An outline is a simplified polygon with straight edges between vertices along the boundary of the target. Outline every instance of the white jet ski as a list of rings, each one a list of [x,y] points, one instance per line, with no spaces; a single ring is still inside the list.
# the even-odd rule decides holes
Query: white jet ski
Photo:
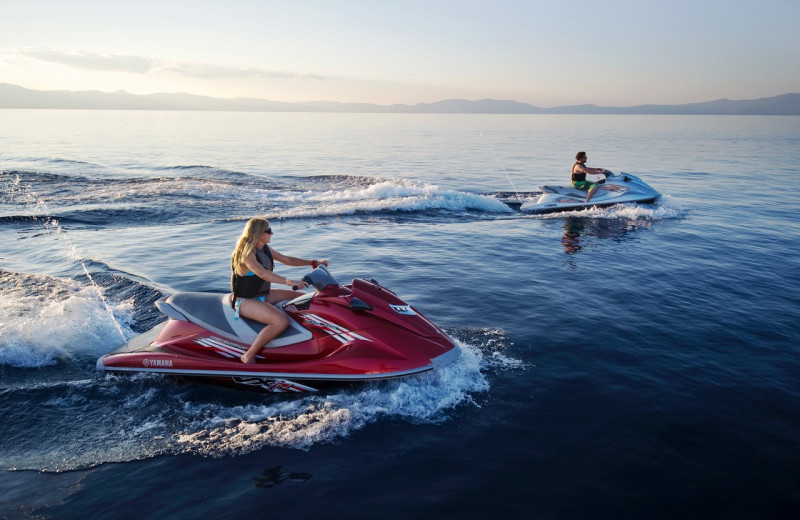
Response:
[[[539,214],[562,211],[578,211],[584,209],[626,203],[650,203],[655,201],[660,195],[656,190],[634,175],[622,172],[618,175],[606,170],[606,179],[599,181],[599,186],[590,201],[585,202],[587,191],[579,190],[571,186],[541,186],[542,194],[535,200],[522,201],[511,197],[501,197],[502,201],[512,207],[518,207],[522,212]]]

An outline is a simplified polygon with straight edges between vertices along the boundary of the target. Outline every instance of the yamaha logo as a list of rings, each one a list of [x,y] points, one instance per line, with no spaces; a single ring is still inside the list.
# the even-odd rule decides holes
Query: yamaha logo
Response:
[[[172,368],[173,364],[172,360],[165,360],[155,359],[153,360],[145,358],[143,361],[143,367],[163,367]]]

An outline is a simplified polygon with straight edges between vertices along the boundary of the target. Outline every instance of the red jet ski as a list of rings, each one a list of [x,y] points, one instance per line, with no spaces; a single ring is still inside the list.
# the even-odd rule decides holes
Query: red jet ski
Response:
[[[169,319],[135,338],[96,361],[98,370],[114,372],[148,372],[186,376],[206,377],[273,392],[313,392],[320,383],[382,380],[416,374],[446,365],[458,357],[461,351],[444,332],[394,293],[374,280],[354,279],[350,285],[340,285],[323,265],[303,278],[318,291],[275,305],[289,317],[290,326],[262,350],[253,364],[243,364],[239,359],[265,325],[242,317],[235,318],[229,293],[177,293],[156,302],[156,306]]]

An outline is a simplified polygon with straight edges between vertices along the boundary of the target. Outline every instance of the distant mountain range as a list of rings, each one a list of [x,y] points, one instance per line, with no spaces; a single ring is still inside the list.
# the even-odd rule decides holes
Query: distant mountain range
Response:
[[[590,105],[581,105],[543,108],[521,102],[488,99],[473,101],[453,99],[433,103],[382,105],[362,103],[313,102],[286,103],[253,98],[217,98],[181,93],[164,93],[145,95],[136,95],[122,91],[109,93],[97,91],[38,91],[0,82],[0,108],[14,109],[85,109],[128,110],[250,111],[285,112],[391,113],[459,113],[482,114],[647,114],[680,115],[800,115],[800,94],[792,93],[752,100],[721,100],[677,105],[641,105],[629,107],[613,107]]]

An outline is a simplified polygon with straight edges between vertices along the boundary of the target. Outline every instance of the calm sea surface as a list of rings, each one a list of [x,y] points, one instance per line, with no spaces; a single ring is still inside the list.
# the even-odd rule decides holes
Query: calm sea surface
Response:
[[[382,518],[800,518],[800,117],[395,115],[0,110],[0,518],[275,518],[352,518],[355,512],[381,511]],[[434,375],[287,398],[150,375],[114,376],[95,372],[95,359],[161,320],[153,300],[174,290],[224,291],[228,287],[229,255],[245,220],[261,214],[272,219],[274,249],[293,255],[328,259],[337,278],[375,277],[448,331],[463,346],[461,359]],[[495,191],[534,192],[541,184],[565,184],[575,152],[587,150],[590,165],[637,174],[663,194],[656,204],[543,216],[522,215],[483,193]],[[299,279],[303,270],[279,265],[277,272]]]

